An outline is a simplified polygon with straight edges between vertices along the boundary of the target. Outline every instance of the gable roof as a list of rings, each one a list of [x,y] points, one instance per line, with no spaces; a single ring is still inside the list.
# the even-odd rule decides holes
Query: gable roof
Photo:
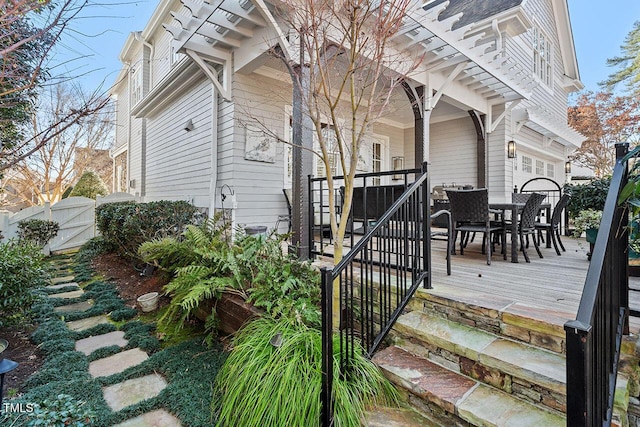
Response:
[[[462,13],[460,20],[453,25],[451,29],[461,28],[474,23],[481,21],[519,6],[522,4],[523,0],[485,0],[481,1],[475,0],[435,0],[423,6],[426,11],[445,2],[449,2],[449,6],[439,15],[438,20],[442,21],[458,14]]]

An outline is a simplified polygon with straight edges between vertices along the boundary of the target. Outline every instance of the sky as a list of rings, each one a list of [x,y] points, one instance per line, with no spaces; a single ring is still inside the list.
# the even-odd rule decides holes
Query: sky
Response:
[[[106,91],[115,80],[122,66],[118,59],[119,54],[129,33],[143,29],[158,4],[158,0],[91,0],[93,4],[85,10],[80,18],[73,23],[59,50],[55,61],[67,61],[55,71],[66,69],[70,75],[81,76],[81,81],[84,88],[92,91],[100,86],[101,91]],[[598,90],[598,82],[605,80],[614,69],[606,66],[606,60],[619,54],[625,37],[632,28],[635,21],[640,19],[640,1],[636,0],[568,0],[575,45],[581,79],[587,90]]]

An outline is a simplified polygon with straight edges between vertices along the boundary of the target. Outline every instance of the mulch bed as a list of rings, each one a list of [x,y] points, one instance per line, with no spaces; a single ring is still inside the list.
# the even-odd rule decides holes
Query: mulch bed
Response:
[[[43,362],[42,355],[37,346],[30,341],[29,337],[36,327],[33,325],[17,325],[19,326],[3,327],[0,328],[0,337],[8,340],[9,346],[0,354],[0,358],[6,358],[19,363],[18,367],[5,375],[4,390],[3,396],[7,397],[8,393],[20,393],[20,387],[27,378],[39,369]]]

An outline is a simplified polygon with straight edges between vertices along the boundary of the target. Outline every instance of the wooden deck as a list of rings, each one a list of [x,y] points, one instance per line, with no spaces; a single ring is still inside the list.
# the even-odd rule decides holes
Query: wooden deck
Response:
[[[532,262],[526,263],[521,255],[519,263],[512,263],[509,259],[505,261],[500,253],[493,254],[491,266],[486,264],[486,255],[481,254],[479,242],[470,243],[461,256],[457,247],[457,255],[452,255],[452,276],[446,276],[446,242],[436,241],[432,242],[433,288],[438,289],[446,289],[450,287],[509,298],[527,304],[572,313],[577,311],[589,263],[587,256],[589,245],[582,239],[562,237],[567,251],[558,256],[552,248],[541,247],[544,258],[540,259],[532,244],[527,251]],[[635,308],[640,307],[640,292],[631,292],[630,296],[631,306]],[[630,277],[631,288],[640,289],[640,277]]]
[[[579,239],[564,236],[562,240],[567,251],[558,256],[552,248],[546,248],[543,242],[541,249],[544,258],[539,258],[532,244],[528,251],[531,262],[526,264],[523,256],[519,255],[520,263],[512,263],[509,256],[505,262],[501,253],[493,253],[491,266],[486,264],[486,255],[481,254],[480,241],[470,242],[463,255],[459,255],[459,244],[456,248],[457,255],[452,255],[452,275],[446,276],[446,241],[432,240],[432,264],[433,270],[432,283],[433,289],[459,289],[507,298],[517,302],[563,312],[576,314],[579,304],[589,264],[587,257],[589,246],[583,238]],[[639,291],[630,293],[631,308],[640,309],[640,277],[630,277],[630,287]],[[634,318],[632,324],[640,329],[640,318]],[[331,245],[324,246],[325,253],[333,251]]]

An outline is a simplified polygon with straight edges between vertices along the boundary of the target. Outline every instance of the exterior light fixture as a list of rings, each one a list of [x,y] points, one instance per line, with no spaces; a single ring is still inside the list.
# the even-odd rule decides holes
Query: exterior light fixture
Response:
[[[508,158],[512,158],[510,159],[516,158],[516,146],[515,141],[511,140],[509,140],[507,146],[507,154]]]
[[[402,156],[392,157],[392,168],[394,171],[398,171],[403,169],[404,167],[404,157]],[[394,180],[400,180],[404,177],[403,176],[402,174],[396,174],[392,176],[393,181]]]
[[[193,130],[195,127],[193,123],[192,119],[190,119],[184,124],[183,129],[188,132]]]
[[[568,160],[565,164],[565,173],[567,174],[571,174],[572,168],[571,162],[569,161]]]

